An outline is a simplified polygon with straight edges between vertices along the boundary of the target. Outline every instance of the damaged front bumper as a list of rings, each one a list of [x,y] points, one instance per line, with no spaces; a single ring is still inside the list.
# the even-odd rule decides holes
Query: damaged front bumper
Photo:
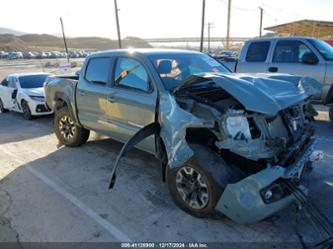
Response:
[[[300,179],[305,169],[306,163],[310,160],[311,156],[314,152],[315,145],[317,143],[315,139],[311,138],[302,151],[298,153],[298,156],[294,163],[288,167],[284,167],[277,165],[269,165],[263,170],[255,174],[251,175],[236,183],[228,184],[216,206],[215,209],[228,217],[238,223],[254,223],[270,216],[283,209],[296,201],[295,197],[290,193],[281,193],[276,200],[269,202],[265,200],[264,192],[271,187],[279,187],[281,179]],[[299,185],[306,192],[307,192],[305,186]]]

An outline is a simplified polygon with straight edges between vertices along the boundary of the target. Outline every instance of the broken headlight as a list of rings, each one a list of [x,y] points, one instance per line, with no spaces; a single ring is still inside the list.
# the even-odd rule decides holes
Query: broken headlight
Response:
[[[227,117],[224,121],[224,125],[226,133],[232,137],[234,139],[240,140],[247,139],[251,139],[251,134],[248,120],[246,116],[241,114],[239,115],[232,115]]]

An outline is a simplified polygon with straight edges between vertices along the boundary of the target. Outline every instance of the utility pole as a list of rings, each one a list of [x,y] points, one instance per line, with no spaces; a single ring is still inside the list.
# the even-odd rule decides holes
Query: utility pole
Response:
[[[259,37],[262,37],[262,29],[263,15],[263,8],[261,7],[259,7],[260,13],[260,26],[259,33]]]
[[[114,0],[115,13],[116,19],[117,28],[118,40],[118,47],[121,48],[122,48],[121,39],[120,26],[119,22],[119,18],[118,14],[119,10],[117,6],[117,0]]]
[[[203,50],[204,35],[204,31],[205,17],[205,8],[206,2],[207,1],[203,0],[202,9],[202,16],[201,31],[200,47],[200,52],[204,51]]]
[[[60,21],[61,25],[63,38],[66,52],[66,56],[68,63],[69,61],[69,56],[67,44],[65,34],[63,22],[62,17],[60,17]]]
[[[210,49],[211,35],[211,28],[213,28],[213,23],[209,23],[207,24],[208,34],[208,53],[210,53]]]
[[[228,0],[228,6],[227,21],[227,29],[226,44],[226,49],[229,49],[230,45],[230,26],[231,10],[231,0]]]

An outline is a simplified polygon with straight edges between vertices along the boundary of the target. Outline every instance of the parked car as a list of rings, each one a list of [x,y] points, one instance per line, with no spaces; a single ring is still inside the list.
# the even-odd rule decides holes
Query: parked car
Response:
[[[22,113],[24,118],[28,120],[32,119],[33,116],[38,116],[51,114],[52,110],[45,104],[45,100],[43,84],[49,75],[44,73],[31,73],[27,74],[25,73],[23,74],[11,74],[1,81],[0,88],[0,112],[5,113],[3,112],[12,111]]]
[[[217,54],[215,54],[212,56],[218,60],[227,61],[235,61],[237,57],[237,54],[235,52],[226,50],[227,51],[223,51]]]
[[[0,51],[0,58],[3,59],[7,59],[9,54],[9,53],[4,51]]]
[[[234,72],[241,73],[251,73],[255,72],[274,73],[284,73],[307,76],[315,79],[322,83],[322,91],[312,99],[326,105],[330,105],[329,115],[332,122],[333,120],[333,47],[324,41],[308,37],[280,37],[276,38],[262,38],[247,41],[241,51],[238,61],[232,62],[222,62]]]
[[[23,54],[23,58],[26,59],[31,59],[35,58],[35,57],[34,53],[30,52],[24,52]]]
[[[292,192],[284,188],[284,181],[301,183],[303,175],[311,165],[310,156],[314,154],[315,139],[314,135],[313,117],[316,113],[308,99],[320,89],[320,83],[310,78],[282,75],[232,74],[218,62],[209,56],[198,52],[178,50],[147,50],[116,50],[108,52],[97,53],[86,58],[78,77],[49,77],[44,85],[47,105],[55,110],[54,123],[54,131],[61,144],[71,147],[80,146],[86,142],[91,130],[110,136],[114,139],[126,143],[119,154],[112,170],[110,188],[114,186],[116,169],[121,158],[127,151],[135,146],[157,156],[161,163],[161,173],[176,204],[185,211],[197,217],[210,217],[219,212],[240,223],[252,223],[267,217],[295,202]]]
[[[21,52],[10,52],[8,56],[9,61],[10,60],[23,59],[23,53]]]

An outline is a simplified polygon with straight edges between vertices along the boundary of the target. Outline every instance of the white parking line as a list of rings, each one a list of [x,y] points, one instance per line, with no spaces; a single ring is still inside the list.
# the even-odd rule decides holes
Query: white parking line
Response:
[[[113,236],[118,240],[122,242],[129,242],[131,241],[129,237],[118,229],[117,227],[106,220],[102,218],[93,210],[73,195],[65,190],[65,189],[58,185],[46,176],[35,169],[31,166],[20,159],[13,153],[2,147],[1,146],[1,150],[9,156],[13,158],[17,163],[22,164],[26,164],[25,167],[28,171],[38,178],[47,185],[53,190],[62,196],[73,204],[88,216],[96,221],[100,225],[104,228]]]

